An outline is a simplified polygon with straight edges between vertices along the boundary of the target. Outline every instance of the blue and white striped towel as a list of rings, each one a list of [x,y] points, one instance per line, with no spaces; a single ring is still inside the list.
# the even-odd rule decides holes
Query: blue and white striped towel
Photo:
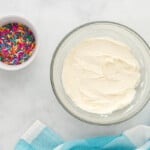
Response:
[[[92,138],[89,138],[71,141],[66,142],[58,135],[53,131],[37,120],[33,125],[22,137],[17,144],[15,148],[15,150],[136,150],[134,149],[141,150],[150,150],[150,127],[142,125],[133,128],[128,130],[121,134],[116,136],[100,136]]]

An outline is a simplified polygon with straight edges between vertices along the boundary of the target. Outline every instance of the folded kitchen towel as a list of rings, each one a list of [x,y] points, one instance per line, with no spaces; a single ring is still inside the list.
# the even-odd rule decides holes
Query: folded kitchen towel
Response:
[[[112,136],[100,136],[89,138],[76,140],[70,141],[65,141],[57,134],[39,121],[36,121],[31,127],[21,138],[16,145],[15,150],[136,150],[134,149],[141,150],[150,150],[150,127],[142,125],[137,126],[122,133],[118,135]]]

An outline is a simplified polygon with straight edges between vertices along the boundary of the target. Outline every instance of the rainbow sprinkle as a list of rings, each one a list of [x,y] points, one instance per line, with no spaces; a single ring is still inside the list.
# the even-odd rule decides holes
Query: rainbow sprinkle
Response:
[[[4,24],[1,28],[0,26],[0,61],[1,61],[6,64],[11,65],[16,65],[21,64],[26,61],[31,57],[33,53],[33,49],[34,49],[36,44],[35,43],[35,38],[31,30],[26,26],[20,23],[9,23],[5,25]]]

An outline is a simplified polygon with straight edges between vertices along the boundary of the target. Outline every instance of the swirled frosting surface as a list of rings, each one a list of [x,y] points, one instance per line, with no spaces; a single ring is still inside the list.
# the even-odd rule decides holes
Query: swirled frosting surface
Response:
[[[140,67],[138,62],[133,54],[131,49],[126,45],[112,39],[106,38],[93,38],[82,41],[69,52],[64,61],[62,75],[62,80],[64,88],[66,93],[78,107],[89,112],[101,114],[108,114],[120,109],[130,104],[134,97],[136,92],[136,88],[139,82],[140,78]]]

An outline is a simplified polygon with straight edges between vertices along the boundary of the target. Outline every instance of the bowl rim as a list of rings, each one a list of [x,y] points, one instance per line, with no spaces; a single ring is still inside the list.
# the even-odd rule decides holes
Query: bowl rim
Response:
[[[103,24],[116,25],[121,28],[123,28],[129,32],[130,32],[137,36],[137,38],[143,42],[145,44],[149,51],[149,57],[150,55],[150,46],[148,44],[141,35],[140,35],[135,31],[129,27],[125,25],[116,22],[110,21],[92,21],[94,22],[89,22],[81,25],[75,28],[66,34],[58,44],[53,53],[50,64],[50,81],[52,90],[57,100],[62,107],[70,114],[77,119],[84,122],[95,125],[106,125],[106,126],[115,124],[119,124],[125,121],[129,120],[135,116],[143,110],[146,105],[149,101],[150,97],[150,93],[147,97],[145,101],[141,107],[128,116],[120,120],[116,121],[112,121],[111,123],[105,122],[96,122],[88,120],[87,121],[84,117],[80,117],[79,115],[77,115],[68,109],[63,102],[62,102],[60,97],[58,96],[57,91],[55,87],[53,77],[54,61],[57,54],[57,53],[62,45],[67,39],[70,35],[82,28],[95,24]]]
[[[32,50],[34,51],[32,56],[26,61],[21,64],[17,65],[9,65],[5,64],[2,62],[0,62],[0,69],[7,71],[14,71],[21,70],[25,68],[32,63],[36,56],[38,52],[39,46],[38,33],[36,28],[30,20],[31,19],[27,19],[25,16],[21,15],[5,15],[7,16],[2,16],[0,19],[0,21],[2,21],[6,22],[7,25],[7,21],[8,23],[11,22],[15,22],[16,19],[16,22],[21,23],[24,25],[25,25],[32,31],[35,38],[36,45],[34,49]],[[5,24],[5,23],[1,23],[1,24]],[[12,21],[13,20],[15,21]],[[21,21],[18,21],[19,20]]]

